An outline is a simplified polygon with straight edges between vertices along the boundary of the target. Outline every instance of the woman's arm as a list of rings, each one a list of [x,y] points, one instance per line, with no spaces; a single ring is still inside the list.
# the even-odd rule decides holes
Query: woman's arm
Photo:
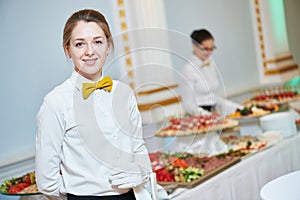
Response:
[[[48,195],[59,196],[62,183],[62,179],[60,173],[61,153],[64,134],[64,126],[62,112],[58,108],[59,102],[58,98],[46,97],[38,113],[37,118],[37,126],[38,128],[36,138],[36,145],[35,168],[36,178],[37,184],[39,191]]]
[[[145,145],[145,143],[143,137],[142,125],[142,121],[140,113],[138,109],[137,102],[135,96],[132,94],[129,99],[130,119],[134,127],[134,132],[132,137],[133,141],[133,146],[134,162],[138,164],[140,166],[146,171],[151,171],[151,164],[148,151]]]

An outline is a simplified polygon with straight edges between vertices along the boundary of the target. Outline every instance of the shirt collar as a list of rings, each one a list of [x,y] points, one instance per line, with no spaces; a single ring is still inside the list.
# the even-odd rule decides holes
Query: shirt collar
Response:
[[[196,66],[196,67],[201,66],[205,63],[207,62],[211,62],[211,60],[209,57],[207,60],[203,61],[195,55],[193,53],[191,60],[192,64]]]
[[[77,72],[75,71],[73,71],[72,76],[71,74],[70,80],[75,87],[78,91],[82,92],[82,84],[85,83],[95,83],[102,79],[103,77],[102,75],[98,81],[93,81],[84,77]]]

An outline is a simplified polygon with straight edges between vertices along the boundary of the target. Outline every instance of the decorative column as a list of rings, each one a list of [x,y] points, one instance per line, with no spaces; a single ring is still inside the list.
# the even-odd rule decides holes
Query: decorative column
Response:
[[[293,61],[293,57],[289,50],[288,40],[286,26],[284,8],[283,0],[250,0],[252,8],[252,15],[255,39],[256,43],[258,65],[260,73],[260,79],[262,84],[275,83],[281,83],[292,78],[297,75],[299,75],[299,69],[298,64]]]
[[[116,57],[120,61],[121,67],[121,79],[129,84],[135,91],[138,103],[139,109],[142,115],[143,123],[161,122],[171,115],[175,115],[181,112],[180,98],[177,93],[178,86],[174,80],[173,70],[171,62],[168,35],[164,5],[164,1],[160,0],[113,0],[113,8],[116,9],[115,18],[116,29],[119,34],[113,39],[116,43],[116,50],[120,51]]]

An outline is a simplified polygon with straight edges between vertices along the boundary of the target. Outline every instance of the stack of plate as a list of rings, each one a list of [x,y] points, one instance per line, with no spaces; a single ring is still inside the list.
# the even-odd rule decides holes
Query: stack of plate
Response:
[[[260,124],[263,131],[268,131],[273,130],[280,131],[283,137],[285,138],[290,137],[296,134],[297,132],[294,115],[292,113],[288,112],[283,112],[279,113],[274,113],[260,118]]]
[[[258,136],[262,134],[262,131],[260,125],[260,117],[258,116],[254,117],[245,117],[238,119],[239,124],[240,128],[240,133],[242,136],[249,135],[254,136]]]

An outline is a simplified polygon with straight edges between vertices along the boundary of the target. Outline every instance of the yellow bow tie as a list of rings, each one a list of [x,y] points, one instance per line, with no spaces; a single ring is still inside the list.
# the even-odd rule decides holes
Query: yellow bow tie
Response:
[[[106,76],[98,82],[96,83],[83,83],[82,88],[83,99],[87,99],[92,92],[97,89],[103,89],[109,91],[111,91],[113,83],[111,78],[108,76]]]
[[[209,61],[206,62],[201,65],[201,67],[210,66],[211,62]]]

